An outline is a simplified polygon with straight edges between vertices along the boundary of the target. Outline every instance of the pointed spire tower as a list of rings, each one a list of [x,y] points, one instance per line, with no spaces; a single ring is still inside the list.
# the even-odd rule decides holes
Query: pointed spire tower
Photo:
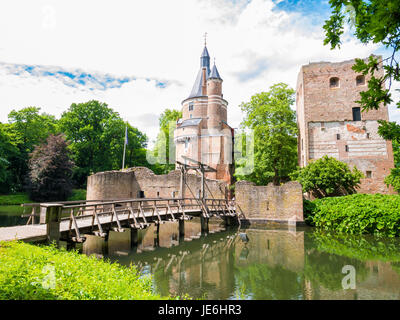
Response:
[[[177,126],[175,130],[176,160],[185,163],[183,156],[199,161],[216,169],[216,172],[206,172],[206,178],[223,180],[230,184],[232,180],[233,168],[230,149],[232,144],[233,130],[227,123],[227,110],[228,102],[223,98],[222,91],[222,79],[217,68],[214,59],[214,65],[210,69],[210,57],[205,40],[203,49],[200,59],[200,68],[190,94],[186,99],[182,101],[182,119],[177,120]]]

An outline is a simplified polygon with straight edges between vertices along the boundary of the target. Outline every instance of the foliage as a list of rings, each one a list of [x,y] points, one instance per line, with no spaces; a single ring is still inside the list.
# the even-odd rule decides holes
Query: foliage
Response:
[[[388,0],[329,0],[332,10],[331,16],[325,23],[324,28],[326,37],[324,41],[325,45],[330,44],[332,49],[341,46],[341,38],[344,32],[344,26],[345,22],[349,23],[353,28],[355,36],[364,44],[371,43],[379,43],[392,51],[392,55],[384,60],[389,62],[384,66],[385,74],[383,77],[375,77],[374,73],[378,68],[380,64],[374,56],[370,56],[368,61],[357,59],[353,69],[358,72],[371,75],[371,79],[368,84],[368,90],[360,93],[361,97],[360,103],[364,110],[377,109],[382,102],[385,106],[392,101],[389,91],[393,80],[400,81],[399,64],[396,58],[396,53],[399,49],[400,39],[400,7],[398,1]],[[384,89],[385,80],[389,79],[389,89]]]
[[[18,111],[12,110],[8,116],[9,124],[2,124],[4,131],[7,135],[7,139],[15,146],[7,158],[9,165],[8,173],[10,177],[7,181],[7,185],[9,186],[9,190],[1,190],[4,192],[22,190],[28,171],[28,165],[29,153],[31,153],[36,145],[43,143],[48,136],[57,132],[57,122],[54,116],[43,113],[40,114],[40,108],[36,107],[27,107]]]
[[[86,189],[73,189],[71,194],[68,198],[67,200],[70,201],[75,201],[82,200],[86,199]]]
[[[332,157],[325,156],[323,157],[311,162],[305,168],[300,168],[295,172],[291,174],[291,178],[300,182],[303,188],[303,192],[311,192],[312,195],[317,198],[345,195],[355,193],[358,186],[363,175],[355,166],[351,171],[347,164]]]
[[[13,191],[12,185],[13,177],[10,170],[11,164],[11,159],[16,157],[18,150],[16,146],[12,141],[10,137],[5,130],[4,126],[0,122],[0,192],[5,193],[3,192],[8,192]]]
[[[174,131],[176,127],[176,123],[177,119],[182,118],[182,112],[174,109],[165,109],[163,113],[161,114],[159,119],[160,131],[157,138],[154,148],[152,152],[154,157],[157,162],[153,169],[156,174],[165,173],[175,169],[175,145],[173,141],[174,135]]]
[[[75,251],[60,250],[52,246],[36,246],[19,242],[1,242],[0,247],[0,300],[54,300],[58,299],[77,300],[97,300],[101,299],[114,300],[159,299],[163,298],[152,292],[151,277],[140,277],[134,266],[128,268],[123,266],[83,255]],[[50,286],[51,269],[55,271],[55,287]]]
[[[279,83],[270,87],[269,91],[253,95],[249,102],[243,103],[240,106],[245,115],[241,124],[242,128],[253,130],[254,134],[254,171],[247,176],[241,169],[241,163],[237,164],[235,175],[239,180],[245,179],[254,182],[259,185],[264,185],[272,181],[276,186],[288,179],[289,174],[296,168],[297,160],[297,129],[295,112],[290,108],[294,102],[294,90],[290,88],[285,83]]]
[[[28,187],[27,187],[30,198],[35,201],[51,201],[66,200],[70,194],[72,187],[71,178],[73,163],[70,159],[70,153],[66,146],[68,146],[63,135],[60,134],[56,136],[50,135],[47,139],[46,143],[36,147],[30,156],[29,165],[30,170],[29,177]]]
[[[384,107],[392,102],[392,96],[390,91],[393,81],[400,81],[400,68],[398,58],[398,51],[400,47],[400,6],[398,0],[329,0],[330,4],[333,11],[329,20],[327,20],[324,26],[326,37],[323,44],[330,44],[332,49],[336,47],[340,47],[341,42],[341,38],[344,32],[344,25],[346,21],[352,25],[356,37],[364,44],[371,43],[381,43],[385,48],[390,50],[391,55],[381,61],[374,56],[370,56],[368,60],[357,59],[353,69],[355,71],[365,75],[369,74],[368,89],[360,92],[360,100],[357,101],[365,111],[379,108],[383,103]],[[396,168],[400,167],[399,159],[400,125],[394,122],[389,122],[384,120],[380,120],[379,134],[385,139],[389,139],[394,141],[393,145],[396,162]],[[385,181],[387,183],[392,184],[395,189],[399,191],[399,182],[398,171],[393,171]],[[378,76],[375,74],[378,69],[383,67],[384,71],[384,76]],[[385,83],[389,82],[389,86],[385,90]],[[397,108],[400,108],[400,101],[397,101]]]
[[[30,200],[27,194],[28,193],[15,193],[17,194],[1,195],[0,196],[0,205],[19,205],[23,203],[27,203],[31,201]]]
[[[387,176],[384,181],[388,186],[390,185],[400,194],[400,126],[393,122],[380,121],[380,126],[377,132],[384,138],[392,141],[394,160],[395,168],[391,168],[391,173]]]
[[[125,127],[128,126],[128,144],[126,148],[126,166],[138,166],[146,164],[145,155],[145,150],[147,137],[136,128],[124,122],[117,112],[114,111],[105,104],[94,100],[84,103],[72,104],[68,110],[62,114],[59,124],[61,131],[65,133],[67,140],[71,141],[70,147],[76,167],[74,171],[74,180],[78,186],[85,186],[87,176],[95,172],[120,169],[122,164],[122,160],[125,135]]]
[[[340,197],[335,197],[313,200],[315,206],[311,211],[305,212],[307,220],[312,222],[312,224],[321,229],[353,234],[369,234],[382,235],[391,237],[396,236],[400,236],[400,196],[396,195],[366,194],[356,194]]]
[[[380,238],[372,236],[348,235],[339,234],[335,232],[317,230],[309,234],[317,250],[323,252],[347,257],[365,262],[368,261],[396,262],[400,262],[400,246],[399,239],[395,238]]]

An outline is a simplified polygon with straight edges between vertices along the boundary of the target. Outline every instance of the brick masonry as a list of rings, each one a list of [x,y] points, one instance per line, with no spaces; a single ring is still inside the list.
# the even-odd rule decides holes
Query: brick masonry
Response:
[[[143,167],[136,167],[118,171],[109,171],[96,173],[88,177],[87,186],[87,200],[105,200],[114,199],[112,200],[137,198],[142,190],[145,198],[176,198],[180,196],[180,171],[175,170],[163,175],[157,175],[150,169]],[[205,193],[206,198],[225,198],[227,194],[227,184],[222,181],[206,179],[207,186],[210,190],[206,188]],[[196,197],[199,195],[201,183],[201,177],[194,174],[187,174],[187,182],[190,188]],[[185,188],[185,196],[192,198],[193,196],[187,188]]]
[[[351,166],[355,166],[364,173],[365,177],[361,182],[358,192],[363,193],[393,193],[392,188],[387,188],[383,181],[385,176],[389,174],[394,165],[391,141],[386,141],[378,135],[378,120],[388,120],[388,107],[381,106],[379,110],[373,110],[366,112],[361,112],[361,120],[353,119],[353,108],[360,107],[355,101],[360,99],[360,92],[367,89],[368,76],[364,78],[351,69],[355,62],[354,60],[335,63],[324,62],[312,63],[302,66],[298,76],[296,102],[299,133],[298,143],[299,159],[299,166],[304,167],[312,160],[327,155],[347,163]],[[381,67],[377,73],[378,77],[384,75]],[[331,82],[333,78],[337,79],[336,83]]]
[[[260,220],[282,222],[292,221],[293,222],[303,222],[303,197],[301,185],[295,181],[289,182],[279,186],[275,186],[271,183],[266,186],[256,186],[254,183],[246,181],[240,181],[235,184],[235,196],[236,204],[244,214],[247,220]]]

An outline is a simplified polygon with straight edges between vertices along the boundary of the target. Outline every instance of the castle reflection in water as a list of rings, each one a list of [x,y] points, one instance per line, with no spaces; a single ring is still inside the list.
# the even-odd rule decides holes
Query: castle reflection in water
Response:
[[[301,230],[297,229],[270,228],[226,229],[217,223],[209,223],[209,234],[202,234],[199,222],[193,220],[185,223],[185,237],[179,237],[179,227],[177,222],[168,222],[159,226],[159,233],[156,226],[151,226],[138,232],[138,245],[133,248],[121,239],[104,239],[97,237],[89,237],[83,247],[85,253],[103,256],[127,266],[133,263],[143,275],[152,274],[155,290],[164,295],[182,296],[186,294],[193,298],[216,299],[378,299],[400,299],[400,293],[400,246],[399,240],[377,240],[371,237],[342,238],[323,234],[307,228]],[[345,265],[355,266],[356,274],[356,289],[342,289],[343,276],[342,269]]]

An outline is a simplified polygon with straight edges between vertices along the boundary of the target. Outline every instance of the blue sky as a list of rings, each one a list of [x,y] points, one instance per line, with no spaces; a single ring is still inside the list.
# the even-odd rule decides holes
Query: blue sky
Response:
[[[223,87],[224,96],[228,101],[228,123],[237,128],[242,118],[239,104],[258,92],[267,90],[270,85],[284,81],[294,88],[301,65],[319,61],[340,61],[358,57],[366,57],[372,53],[387,53],[375,45],[362,45],[353,37],[347,37],[340,50],[331,50],[323,44],[323,23],[330,13],[328,1],[304,0],[295,1],[263,0],[158,0],[136,1],[115,0],[111,2],[103,0],[57,0],[17,1],[5,0],[0,3],[0,31],[0,57],[0,121],[7,121],[7,115],[11,110],[33,105],[41,107],[43,111],[59,116],[71,103],[97,99],[107,103],[125,119],[154,139],[158,130],[158,117],[165,108],[180,108],[180,103],[189,94],[199,67],[199,58],[203,48],[203,33],[208,32],[207,45],[212,60],[215,56],[219,72],[224,80]],[[392,120],[400,120],[400,113],[391,106],[390,115]]]

